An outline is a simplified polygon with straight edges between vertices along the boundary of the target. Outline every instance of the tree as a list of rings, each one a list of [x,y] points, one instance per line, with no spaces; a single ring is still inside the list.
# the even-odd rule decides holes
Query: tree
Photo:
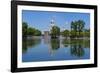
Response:
[[[70,33],[70,37],[76,37],[76,32],[73,30],[71,30]]]
[[[62,36],[67,37],[69,36],[69,31],[67,30],[65,30],[61,32]]]
[[[34,35],[35,33],[35,29],[31,27],[30,26],[27,30],[27,35]]]
[[[23,37],[27,36],[27,30],[28,26],[26,22],[23,22],[22,25],[22,35]]]
[[[77,23],[77,29],[79,33],[78,35],[80,36],[80,33],[83,32],[84,28],[85,22],[81,20],[78,20]]]
[[[31,35],[36,36],[40,36],[41,35],[41,31],[32,27],[28,27],[28,24],[25,22],[23,22],[22,25],[22,33],[23,37],[26,37],[28,35],[33,36]]]
[[[90,29],[85,29],[84,32],[84,36],[86,37],[90,37]]]
[[[76,37],[77,35],[77,22],[75,21],[74,23],[72,20],[71,25],[71,37]]]
[[[41,35],[41,31],[37,29],[30,27],[29,27],[27,31],[28,35],[35,36],[40,36]]]
[[[38,36],[42,35],[41,34],[41,31],[37,29],[35,29],[35,34],[33,35]]]
[[[71,25],[71,33],[73,31],[75,32],[72,34],[70,35],[73,36],[73,34],[75,34],[74,38],[75,37],[79,36],[80,37],[81,36],[80,33],[83,32],[85,23],[83,20],[77,20],[79,21],[75,21],[73,22],[72,20]]]
[[[53,38],[57,38],[60,34],[60,28],[56,26],[53,26],[51,30],[51,37]]]

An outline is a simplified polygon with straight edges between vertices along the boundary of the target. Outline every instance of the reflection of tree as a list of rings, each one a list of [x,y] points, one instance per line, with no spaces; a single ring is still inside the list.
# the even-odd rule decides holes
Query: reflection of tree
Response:
[[[60,41],[57,37],[56,39],[51,39],[51,49],[53,50],[57,50],[60,46]]]
[[[55,53],[60,47],[60,40],[57,38],[53,39],[55,38],[51,38],[50,41],[49,51],[51,56],[55,54]]]
[[[73,45],[77,43],[80,43],[78,44],[82,45],[83,48],[90,48],[90,40],[88,39],[62,39],[62,42],[60,43],[62,43],[64,47],[68,47],[68,45],[73,44]]]
[[[70,44],[78,44],[82,45],[83,48],[90,48],[90,40],[88,39],[71,39],[69,43]]]
[[[22,43],[23,51],[23,52],[27,51],[28,48],[34,47],[40,44],[41,43],[41,39],[35,39],[37,38],[33,39],[35,38],[31,39],[24,39]]]
[[[81,43],[83,42],[81,41],[81,43],[80,43],[80,41],[78,41],[76,40],[76,42],[73,43],[73,42],[71,43],[71,55],[74,55],[78,57],[81,57],[84,56],[85,52],[84,51],[83,45]],[[71,40],[72,41],[72,40]]]
[[[84,40],[84,48],[90,48],[90,40]]]
[[[41,43],[41,39],[35,39],[37,38],[33,39],[28,39],[27,42],[27,47],[34,47],[40,44]]]
[[[22,43],[22,52],[26,52],[27,50],[27,44],[26,40],[27,42],[26,38],[23,38]]]
[[[68,46],[70,42],[70,40],[68,39],[62,39],[62,45],[63,43],[64,47],[68,47]]]
[[[85,53],[84,50],[80,44],[78,45],[71,45],[71,54],[79,57],[82,57],[84,54]]]

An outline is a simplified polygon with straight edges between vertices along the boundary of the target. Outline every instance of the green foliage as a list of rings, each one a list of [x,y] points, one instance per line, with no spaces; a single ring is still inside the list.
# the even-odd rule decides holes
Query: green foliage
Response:
[[[85,32],[84,36],[86,37],[90,37],[90,32]]]
[[[78,37],[81,37],[80,34],[82,31],[83,33],[85,22],[81,20],[78,20],[77,22],[77,26],[78,30],[77,28],[78,32]]]
[[[22,33],[23,37],[27,36],[27,30],[28,26],[26,22],[23,22],[22,25]]]
[[[75,21],[74,23],[72,20],[71,25],[71,30],[75,30],[73,31],[77,32],[77,22]]]
[[[89,37],[90,37],[90,29],[85,29],[84,32],[84,36]]]
[[[30,26],[27,30],[27,35],[34,35],[35,33],[35,29],[31,27]]]
[[[77,22],[75,21],[74,23],[72,20],[71,25],[71,30],[70,34],[71,32],[71,37],[76,37],[77,35]]]
[[[60,28],[56,26],[53,26],[51,30],[51,37],[54,38],[55,38],[60,35]]]
[[[80,32],[82,32],[84,29],[85,22],[81,20],[78,20],[77,23],[77,30]]]
[[[27,30],[28,35],[39,36],[41,35],[41,31],[37,29],[31,27],[30,26]]]
[[[77,37],[90,37],[90,29],[84,29],[85,22],[82,20],[78,20],[76,21],[72,21],[71,24],[71,31],[67,30],[67,29],[61,32],[60,33],[60,28],[57,26],[53,26],[51,30],[50,29],[50,34],[52,38],[56,38],[60,36],[61,35],[67,38],[68,37],[74,37],[72,38]],[[31,27],[30,28],[26,22],[23,22],[22,25],[22,31],[23,35],[22,33],[23,37],[24,37],[28,35],[31,36],[41,36],[42,35],[41,31],[35,28]]]
[[[23,22],[22,25],[22,29],[23,37],[28,36],[26,35],[35,36],[40,36],[41,35],[41,31],[37,29],[30,27],[27,26],[29,25],[25,22]]]
[[[65,30],[61,32],[61,35],[65,37],[68,37],[69,35],[69,31],[67,30]]]
[[[33,35],[38,36],[40,36],[41,35],[41,31],[40,31],[37,29],[35,29],[35,34]]]
[[[70,35],[71,33],[70,37],[76,37],[77,36],[76,33],[77,35],[76,31],[72,30],[70,32]]]
[[[71,37],[82,37],[82,32],[84,31],[84,27],[85,23],[83,20],[77,20],[79,21],[75,21],[73,22],[72,20],[71,25]]]

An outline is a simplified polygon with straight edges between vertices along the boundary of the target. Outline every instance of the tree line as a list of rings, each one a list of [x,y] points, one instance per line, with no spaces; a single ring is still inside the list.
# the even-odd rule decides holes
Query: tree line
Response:
[[[35,28],[31,27],[30,28],[26,22],[23,22],[22,25],[22,31],[23,37],[28,36],[34,36],[32,35],[37,36],[41,36],[41,31]]]
[[[70,31],[67,29],[64,30],[60,32],[60,28],[57,26],[53,26],[51,30],[51,37],[55,38],[56,37],[60,36],[61,35],[67,38],[68,37],[75,38],[76,37],[80,38],[78,37],[90,37],[90,29],[85,29],[85,22],[83,20],[80,20],[76,21],[72,21],[71,24],[71,30]]]
[[[65,30],[61,31],[60,32],[60,27],[56,26],[52,26],[52,28],[49,33],[52,38],[56,38],[60,36],[61,34],[63,37],[67,37],[65,38],[70,37],[72,38],[79,37],[77,38],[82,37],[90,37],[90,29],[85,29],[85,22],[82,20],[78,20],[76,21],[72,21],[71,24],[71,30],[69,30],[66,28]],[[23,32],[23,36],[29,35],[32,36],[30,35],[37,36],[41,36],[42,35],[41,31],[35,28],[31,27],[30,28],[26,22],[23,22],[22,25]]]

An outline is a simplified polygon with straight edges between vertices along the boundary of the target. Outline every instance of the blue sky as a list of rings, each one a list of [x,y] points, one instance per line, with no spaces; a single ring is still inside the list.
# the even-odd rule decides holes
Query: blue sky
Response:
[[[79,20],[81,19],[82,20],[85,22],[85,27],[86,29],[90,28],[90,14],[88,13],[82,13],[68,12],[52,12],[48,11],[50,12],[46,11],[35,11],[27,10],[23,10],[22,13],[22,22],[27,22],[30,27],[33,27],[38,29],[42,31],[48,31],[50,27],[50,22],[53,18],[57,27],[58,25],[62,31],[62,29],[66,29],[70,30],[70,25],[72,21]]]

